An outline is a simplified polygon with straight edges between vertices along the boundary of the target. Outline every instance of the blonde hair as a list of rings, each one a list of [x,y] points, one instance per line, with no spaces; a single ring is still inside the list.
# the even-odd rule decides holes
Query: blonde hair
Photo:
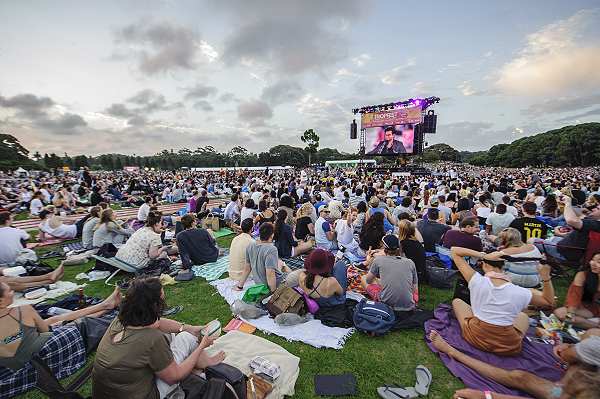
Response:
[[[398,223],[398,239],[401,241],[407,239],[416,240],[416,230],[414,226],[410,221],[406,220],[400,220]]]
[[[114,211],[110,208],[108,208],[101,211],[100,218],[96,226],[96,230],[97,229],[103,224],[107,224],[113,221],[112,218],[114,214]]]
[[[518,247],[523,245],[521,233],[517,229],[510,227],[504,229],[500,232],[498,236],[505,247]]]
[[[371,197],[369,201],[369,205],[374,208],[378,207],[380,202],[380,199],[375,195]]]

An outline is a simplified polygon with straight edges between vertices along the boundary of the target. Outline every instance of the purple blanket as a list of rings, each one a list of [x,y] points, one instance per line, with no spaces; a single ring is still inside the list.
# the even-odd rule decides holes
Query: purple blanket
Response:
[[[438,353],[429,340],[429,332],[434,329],[452,346],[464,353],[481,361],[506,370],[519,369],[530,372],[540,377],[553,381],[559,380],[563,374],[563,370],[552,352],[552,346],[540,343],[534,343],[524,340],[522,353],[518,356],[512,357],[499,356],[477,349],[465,341],[462,337],[458,321],[454,318],[451,307],[447,305],[440,305],[434,312],[435,318],[431,319],[425,323],[426,343],[433,352]],[[508,388],[490,379],[483,377],[476,372],[444,354],[439,354],[442,361],[452,374],[461,379],[468,388],[484,390],[510,395],[529,397],[528,395],[520,391]]]

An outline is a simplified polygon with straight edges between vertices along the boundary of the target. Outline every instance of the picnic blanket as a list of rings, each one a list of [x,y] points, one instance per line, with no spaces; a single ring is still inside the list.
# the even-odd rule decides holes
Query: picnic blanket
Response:
[[[29,300],[24,297],[21,293],[16,293],[13,302],[9,307],[10,308],[26,305],[33,305],[51,299],[57,298],[68,293],[75,291],[79,288],[82,288],[86,286],[86,284],[79,285],[75,283],[67,281],[59,281],[54,284],[50,284],[50,290],[47,291],[45,295],[39,298],[33,300]]]
[[[328,327],[323,325],[320,320],[311,320],[305,323],[292,326],[281,326],[276,324],[273,319],[268,316],[263,316],[257,319],[242,319],[246,322],[254,326],[265,333],[278,335],[290,341],[299,341],[318,348],[324,347],[326,348],[341,349],[348,338],[356,331],[352,328],[346,328]],[[220,295],[222,295],[230,306],[234,301],[243,297],[244,291],[236,291],[232,289],[236,285],[236,281],[229,279],[222,279],[209,283],[216,288]],[[251,280],[247,280],[244,287],[246,289],[256,284]]]
[[[286,264],[289,268],[293,270],[297,270],[303,268],[304,268],[304,257],[289,257],[287,258],[281,258]]]
[[[452,314],[452,308],[448,305],[442,304],[437,307],[434,313],[435,317],[425,323],[426,343],[433,352],[437,353],[428,338],[429,332],[433,329],[437,330],[444,339],[451,345],[462,352],[481,361],[506,370],[518,369],[530,372],[540,377],[553,381],[557,381],[563,376],[563,370],[552,352],[553,347],[546,344],[531,342],[524,338],[523,349],[519,356],[509,357],[500,356],[477,349],[465,341],[462,337],[459,324]],[[520,391],[506,387],[490,379],[483,377],[478,373],[444,354],[440,354],[441,360],[451,373],[463,381],[468,388],[480,390],[488,390],[502,394],[527,397],[528,395]]]
[[[299,366],[300,358],[290,353],[278,345],[263,338],[238,331],[232,331],[217,339],[210,347],[206,349],[209,354],[213,355],[222,350],[226,353],[225,363],[238,368],[245,374],[250,375],[252,371],[248,364],[254,357],[259,356],[266,358],[279,366],[281,371],[280,375],[273,384],[273,391],[266,397],[269,399],[283,399],[284,396],[293,396],[295,392],[295,384],[299,374]]]
[[[216,262],[199,265],[192,266],[192,271],[196,277],[201,277],[209,281],[213,281],[219,279],[222,275],[228,271],[229,263],[229,256],[227,255],[220,258],[218,258]]]

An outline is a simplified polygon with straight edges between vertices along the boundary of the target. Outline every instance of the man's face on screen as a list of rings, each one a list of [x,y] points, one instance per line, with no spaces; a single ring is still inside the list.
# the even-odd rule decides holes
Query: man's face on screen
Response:
[[[385,131],[385,140],[387,141],[391,141],[395,138],[394,137],[393,131],[387,130],[389,131]]]

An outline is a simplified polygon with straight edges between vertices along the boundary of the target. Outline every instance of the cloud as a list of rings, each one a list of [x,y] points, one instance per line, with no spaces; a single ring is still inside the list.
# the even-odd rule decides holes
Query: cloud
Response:
[[[298,99],[302,94],[302,87],[294,80],[283,79],[270,86],[265,87],[262,92],[261,99],[270,104],[275,105],[283,103],[292,102]]]
[[[244,101],[237,106],[238,117],[241,121],[249,123],[252,126],[259,126],[264,125],[266,119],[270,119],[273,115],[273,112],[271,108],[266,102],[255,99]]]
[[[58,105],[55,101],[48,97],[39,97],[33,94],[19,94],[9,98],[0,96],[0,107],[16,110],[15,116],[20,119],[31,124],[36,127],[50,132],[56,134],[63,134],[65,135],[79,133],[78,127],[88,126],[84,118],[77,114],[67,112],[65,107]]]
[[[146,124],[148,121],[147,117],[154,113],[174,110],[183,107],[181,102],[169,103],[163,95],[151,89],[145,89],[138,92],[123,103],[112,103],[104,112],[110,116],[123,119],[127,119],[127,123],[131,126],[140,126]]]
[[[527,36],[527,43],[516,58],[504,65],[499,72],[499,77],[496,83],[501,90],[510,94],[541,95],[548,95],[570,93],[600,86],[600,36],[597,31],[600,21],[600,9],[580,10],[569,18],[550,24]]]
[[[228,92],[227,93],[223,93],[219,98],[219,101],[226,103],[229,102],[234,101],[236,100],[236,96],[232,93]]]
[[[460,90],[464,97],[465,96],[471,96],[476,95],[474,96],[486,94],[486,91],[482,90],[475,89],[472,85],[470,81],[464,81],[456,87]]]
[[[45,110],[56,104],[50,97],[38,97],[32,94],[19,94],[9,98],[7,98],[0,96],[0,107],[16,109],[19,113],[28,118],[34,118],[45,115]]]
[[[409,77],[410,71],[412,71],[416,65],[416,60],[413,58],[409,58],[406,63],[395,67],[390,70],[383,73],[381,77],[381,82],[387,85],[396,85],[400,83],[404,80]]]
[[[600,108],[597,108],[592,110],[578,114],[571,116],[564,117],[559,119],[557,119],[557,122],[577,121],[582,118],[585,118],[591,116],[600,115]]]
[[[209,112],[214,110],[214,109],[210,102],[209,102],[205,100],[199,100],[195,102],[193,106],[197,109],[201,109],[204,111]]]
[[[522,114],[534,117],[543,116],[549,114],[561,113],[573,111],[578,111],[600,104],[600,93],[595,94],[580,96],[569,96],[565,97],[551,98],[542,102],[533,104],[526,109],[521,111]]]
[[[225,41],[222,59],[228,64],[261,64],[279,75],[296,75],[311,71],[319,72],[345,58],[349,42],[342,34],[344,20],[351,20],[359,17],[368,7],[359,0],[339,0],[323,2],[318,0],[306,0],[302,2],[293,2],[274,0],[265,0],[255,1],[237,0],[224,2],[212,0],[217,12],[224,12],[238,26]]]
[[[206,61],[211,62],[217,58],[218,54],[211,45],[200,39],[198,33],[186,27],[166,22],[150,22],[140,21],[140,22],[126,26],[115,32],[115,43],[127,45],[127,52],[137,58],[139,71],[147,75],[154,75],[168,71],[183,70],[194,70],[198,66],[200,53]],[[126,54],[122,48],[118,53],[120,57]]]
[[[353,58],[352,57],[352,62],[358,67],[362,67],[372,59],[372,57],[368,54],[362,54],[358,56]]]
[[[80,132],[75,128],[87,126],[87,122],[79,115],[70,113],[67,113],[55,119],[42,119],[37,122],[37,125],[42,128],[45,128],[51,130],[56,134],[71,135],[79,134]]]
[[[197,83],[195,86],[185,89],[186,92],[184,98],[187,100],[189,100],[201,98],[205,98],[211,96],[216,95],[218,91],[216,87],[205,85],[201,83]]]

